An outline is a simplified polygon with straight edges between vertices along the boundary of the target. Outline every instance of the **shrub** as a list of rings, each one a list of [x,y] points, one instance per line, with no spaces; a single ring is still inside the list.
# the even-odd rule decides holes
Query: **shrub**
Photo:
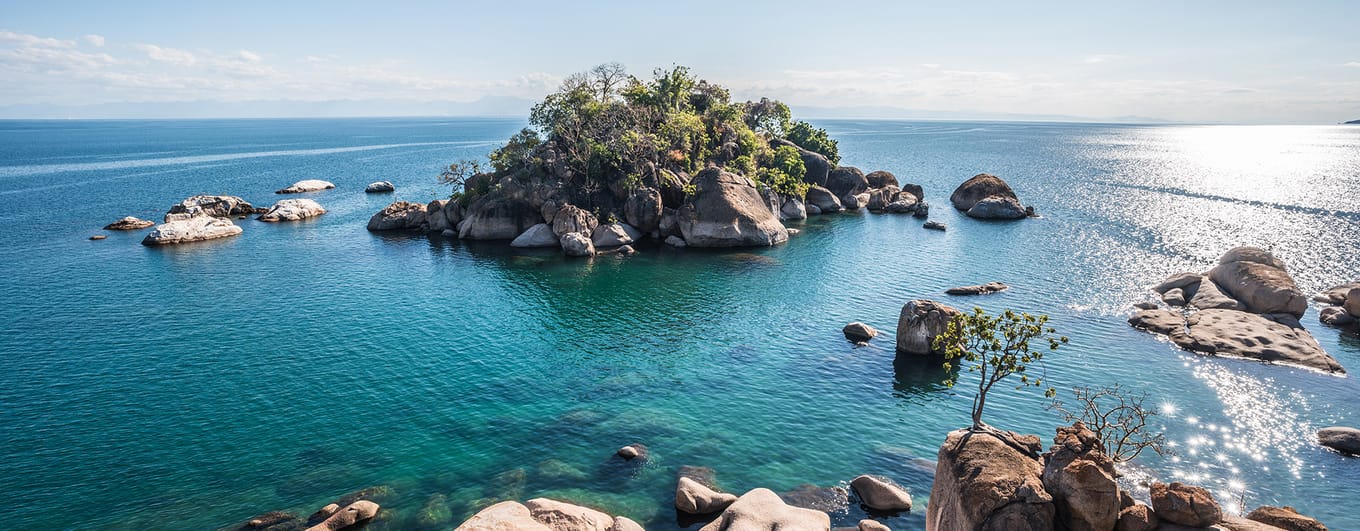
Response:
[[[988,429],[982,418],[988,392],[995,384],[1014,374],[1019,374],[1020,382],[1016,389],[1032,386],[1042,387],[1043,377],[1031,377],[1029,369],[1040,366],[1046,351],[1055,351],[1069,340],[1065,337],[1056,336],[1053,328],[1046,326],[1048,315],[1017,314],[1009,309],[996,316],[989,315],[980,308],[975,308],[972,313],[962,313],[951,320],[943,333],[934,338],[934,348],[945,352],[945,369],[951,372],[944,384],[951,388],[958,382],[959,372],[953,369],[966,367],[969,372],[979,373],[979,381],[972,408],[972,430]],[[1033,349],[1030,342],[1035,340],[1047,343],[1047,348]],[[1050,386],[1044,396],[1053,397],[1057,391]]]

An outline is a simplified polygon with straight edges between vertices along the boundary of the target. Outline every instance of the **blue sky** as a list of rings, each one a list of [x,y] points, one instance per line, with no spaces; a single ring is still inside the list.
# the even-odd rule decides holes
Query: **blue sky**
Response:
[[[619,61],[641,76],[658,66],[685,64],[700,76],[727,85],[739,98],[777,97],[797,107],[892,107],[945,113],[1044,114],[1095,117],[1142,116],[1190,122],[1329,123],[1360,117],[1360,2],[1073,2],[969,2],[960,7],[904,2],[528,2],[20,2],[4,0],[0,14],[0,109],[17,106],[65,107],[138,101],[150,113],[163,102],[334,101],[459,102],[489,97],[537,99],[555,87],[562,77],[602,62]]]

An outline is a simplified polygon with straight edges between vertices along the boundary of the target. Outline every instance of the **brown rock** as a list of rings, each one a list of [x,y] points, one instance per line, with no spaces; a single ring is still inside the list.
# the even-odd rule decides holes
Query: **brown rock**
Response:
[[[1327,531],[1328,528],[1316,519],[1299,514],[1294,508],[1287,506],[1283,507],[1263,506],[1250,512],[1245,518],[1277,527],[1289,531]]]
[[[900,186],[898,179],[890,172],[882,170],[878,170],[870,173],[865,176],[867,182],[868,188],[873,189],[884,188],[889,186],[896,187]]]
[[[1106,531],[1113,528],[1119,517],[1120,505],[1120,493],[1113,461],[1107,456],[1095,433],[1078,421],[1071,427],[1059,427],[1050,452],[1045,455],[1045,465],[1042,477],[1045,489],[1053,498],[1059,526],[1072,531]]]
[[[866,342],[878,335],[878,331],[874,328],[866,324],[859,322],[852,322],[843,327],[843,333],[847,340],[858,343]]]
[[[1350,315],[1355,317],[1360,318],[1360,287],[1349,291],[1344,302],[1343,307]]]
[[[677,510],[689,514],[709,514],[724,510],[738,499],[735,495],[727,493],[720,493],[691,478],[682,476],[678,479],[675,495],[675,506]]]
[[[913,300],[904,305],[900,313],[897,328],[896,351],[921,355],[937,353],[932,344],[936,336],[944,332],[950,320],[962,312],[934,301],[926,300]]]
[[[1304,329],[1291,327],[1252,313],[1220,309],[1212,309],[1195,312],[1187,319],[1188,333],[1182,336],[1172,335],[1171,339],[1186,350],[1225,356],[1241,357],[1270,362],[1291,364],[1328,372],[1345,373],[1344,368],[1321,348],[1315,339]]]
[[[1052,530],[1055,525],[1053,498],[1045,491],[1041,477],[1043,468],[1038,456],[1039,442],[1037,437],[1005,434],[1006,440],[990,433],[973,433],[966,430],[957,430],[949,433],[939,452],[935,478],[927,507],[926,527],[928,531],[961,529],[968,530]]]
[[[700,531],[754,531],[758,530],[801,531],[827,531],[830,527],[830,519],[827,513],[786,505],[776,493],[767,489],[759,488],[745,493],[734,502],[717,519],[701,528]]]
[[[1158,528],[1160,521],[1156,514],[1151,508],[1146,505],[1140,503],[1132,505],[1121,510],[1115,526],[1115,531],[1153,531]]]
[[[1313,297],[1314,301],[1337,306],[1343,305],[1346,299],[1346,295],[1353,289],[1360,288],[1360,281],[1355,281],[1333,287],[1323,291]]]
[[[975,176],[965,181],[951,194],[950,201],[956,209],[964,211],[970,210],[980,201],[989,197],[995,196],[1012,199],[1018,199],[1011,187],[1001,179],[993,175],[983,173]]]
[[[859,531],[891,531],[891,529],[886,525],[875,520],[867,519],[863,519],[858,524],[856,529]]]
[[[154,226],[154,222],[147,220],[143,220],[132,216],[128,216],[107,225],[102,228],[105,230],[138,230]]]
[[[307,529],[307,531],[338,531],[372,519],[376,516],[380,508],[378,504],[367,500],[359,500],[341,509],[320,523]]]
[[[638,523],[628,518],[621,516],[615,517],[613,525],[610,529],[610,531],[645,531],[645,529]]]
[[[855,491],[864,505],[872,509],[882,511],[909,511],[912,507],[912,499],[909,493],[902,487],[888,478],[868,475],[862,475],[853,479],[850,483],[851,488]]]
[[[514,501],[504,501],[493,505],[482,510],[456,528],[456,531],[552,531],[552,529],[534,519],[530,510],[524,505]]]
[[[1224,291],[1245,305],[1247,310],[1256,313],[1288,313],[1301,318],[1307,308],[1307,300],[1286,271],[1284,264],[1268,252],[1254,247],[1239,247],[1229,251],[1221,258],[1219,265],[1210,271],[1209,276]]]
[[[398,201],[391,204],[372,216],[367,225],[367,231],[411,230],[420,229],[426,222],[426,205],[418,203],[403,201]]]
[[[1160,519],[1171,523],[1195,527],[1207,527],[1219,522],[1223,516],[1222,510],[1209,491],[1203,488],[1175,482],[1168,484],[1155,482],[1149,487],[1152,506]]]
[[[584,507],[545,498],[536,498],[525,502],[524,506],[528,508],[534,519],[555,531],[608,531],[614,526],[614,517],[591,508]]]

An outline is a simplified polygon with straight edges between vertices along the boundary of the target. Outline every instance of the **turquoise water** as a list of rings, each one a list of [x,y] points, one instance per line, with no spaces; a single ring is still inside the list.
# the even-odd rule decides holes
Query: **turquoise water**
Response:
[[[892,333],[901,304],[915,297],[1047,313],[1072,343],[1048,360],[1047,377],[1059,387],[1121,383],[1172,409],[1160,422],[1181,453],[1177,459],[1140,458],[1144,473],[1205,483],[1226,503],[1289,504],[1337,529],[1360,527],[1349,502],[1360,487],[1360,460],[1342,458],[1311,443],[1317,427],[1356,423],[1357,380],[1250,362],[1193,357],[1124,324],[1130,303],[1170,272],[1207,269],[1226,248],[1247,244],[1273,248],[1307,292],[1360,277],[1360,128],[1105,125],[847,121],[821,122],[839,140],[845,162],[922,184],[947,232],[926,231],[911,217],[859,213],[813,218],[787,245],[766,249],[715,252],[642,246],[639,256],[568,260],[555,253],[413,235],[374,235],[363,230],[368,217],[394,199],[433,200],[440,164],[484,153],[523,125],[516,121],[456,119],[0,122],[0,460],[1,520],[12,529],[214,529],[275,508],[308,513],[350,491],[381,485],[390,487],[377,529],[452,529],[483,498],[550,496],[591,504],[662,530],[678,526],[671,502],[678,466],[708,465],[726,491],[841,485],[861,472],[890,475],[914,492],[918,510],[883,520],[896,529],[922,529],[931,460],[947,431],[967,423],[971,395],[943,388],[936,364],[894,360]],[[243,219],[241,237],[169,248],[143,248],[139,231],[87,242],[103,225],[128,214],[155,220],[173,203],[197,193],[234,194],[267,206],[278,188],[309,177],[333,181],[338,188],[309,195],[331,211],[313,222],[269,224]],[[965,219],[947,206],[954,185],[981,171],[1002,175],[1045,217],[1014,224]],[[987,403],[989,423],[1050,437],[1059,420],[1036,392],[1005,389]],[[1351,371],[1360,371],[1360,342],[1318,324],[1314,307],[1303,321],[1327,350]],[[1006,293],[971,299],[943,295],[946,287],[994,280],[1012,285]],[[886,333],[858,349],[841,339],[840,327],[857,319]],[[633,441],[650,447],[649,463],[632,467],[610,456]],[[392,180],[397,195],[364,195],[361,188],[374,180]],[[420,520],[426,505],[448,507],[448,519]],[[855,509],[833,514],[833,523],[851,524],[864,514]]]

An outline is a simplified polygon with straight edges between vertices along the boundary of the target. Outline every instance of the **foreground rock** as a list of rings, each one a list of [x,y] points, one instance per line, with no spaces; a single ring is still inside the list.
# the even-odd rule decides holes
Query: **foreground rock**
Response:
[[[886,478],[867,475],[862,475],[851,480],[850,485],[865,506],[878,511],[909,511],[912,507],[912,499],[909,493],[899,485]]]
[[[354,502],[334,513],[320,523],[307,529],[307,531],[337,531],[353,527],[360,523],[369,521],[375,517],[380,509],[379,505],[371,501],[365,500],[360,500]]]
[[[1009,443],[992,434],[957,430],[949,433],[939,452],[935,477],[927,506],[926,527],[928,531],[963,530],[1051,530],[1055,528],[1055,509],[1052,497],[1046,492],[1041,477],[1043,467],[1038,457],[1040,447],[1038,437],[1008,434]]]
[[[768,246],[786,242],[789,234],[775,214],[766,206],[753,181],[748,178],[710,167],[696,175],[693,181],[695,192],[693,198],[677,211],[678,225],[687,245],[695,247],[721,247]]]
[[[858,343],[864,343],[875,337],[879,333],[876,329],[866,324],[859,322],[852,322],[843,327],[843,333],[847,340]]]
[[[156,226],[142,241],[143,245],[152,246],[176,244],[209,240],[233,236],[240,234],[244,231],[227,219],[205,216],[201,216],[183,220],[173,221]]]
[[[544,223],[540,223],[532,226],[511,241],[510,246],[513,247],[523,248],[556,247],[560,246],[560,242],[559,238],[548,224]]]
[[[944,332],[950,320],[962,312],[934,301],[926,300],[914,300],[905,304],[900,313],[897,327],[896,352],[923,355],[937,353],[932,344],[936,336]]]
[[[953,295],[978,295],[995,293],[1008,289],[1008,285],[1000,282],[990,282],[985,284],[957,287],[946,290],[946,294]]]
[[[248,202],[236,196],[221,196],[199,195],[190,197],[171,207],[164,218],[165,222],[179,221],[201,216],[207,216],[223,218],[239,217],[262,212]]]
[[[1114,527],[1119,517],[1121,503],[1114,462],[1107,456],[1096,434],[1078,421],[1071,427],[1059,427],[1053,441],[1054,445],[1045,456],[1045,463],[1042,476],[1044,487],[1053,498],[1059,525],[1071,531],[1108,531]]]
[[[742,495],[724,511],[719,518],[701,528],[700,531],[744,531],[767,530],[794,531],[827,531],[830,527],[830,519],[827,513],[790,506],[784,503],[777,494],[770,490],[758,487]]]
[[[1221,521],[1224,516],[1220,507],[1207,489],[1175,482],[1168,484],[1155,482],[1150,485],[1150,495],[1153,509],[1161,520],[1190,527],[1208,527]]]
[[[367,225],[367,231],[414,230],[423,229],[426,223],[426,204],[403,201],[397,201],[372,216]]]
[[[1315,519],[1298,513],[1294,508],[1286,506],[1282,507],[1262,506],[1250,512],[1246,517],[1247,519],[1291,531],[1327,531],[1327,527]]]
[[[528,509],[535,520],[556,531],[608,531],[612,528],[614,521],[613,517],[597,510],[545,498],[536,498],[525,502],[524,506]]]
[[[277,202],[268,210],[256,219],[267,222],[296,221],[322,215],[328,212],[315,201],[310,199],[285,199]]]
[[[718,492],[689,477],[679,477],[675,493],[675,508],[683,513],[699,515],[715,513],[726,509],[738,499],[736,495]]]
[[[1348,427],[1327,427],[1318,431],[1317,436],[1319,443],[1324,446],[1345,454],[1356,456],[1360,456],[1360,429]]]
[[[105,230],[138,230],[154,226],[154,222],[147,220],[143,220],[132,216],[128,216],[107,225],[102,228]]]
[[[389,181],[379,181],[368,184],[365,188],[365,193],[386,193],[395,192],[395,185]]]
[[[302,180],[275,192],[277,194],[303,193],[335,188],[335,184],[322,180]]]
[[[459,526],[455,531],[509,531],[513,530],[532,531],[553,531],[551,528],[535,520],[529,508],[524,505],[514,501],[504,501],[493,505],[479,512]]]

